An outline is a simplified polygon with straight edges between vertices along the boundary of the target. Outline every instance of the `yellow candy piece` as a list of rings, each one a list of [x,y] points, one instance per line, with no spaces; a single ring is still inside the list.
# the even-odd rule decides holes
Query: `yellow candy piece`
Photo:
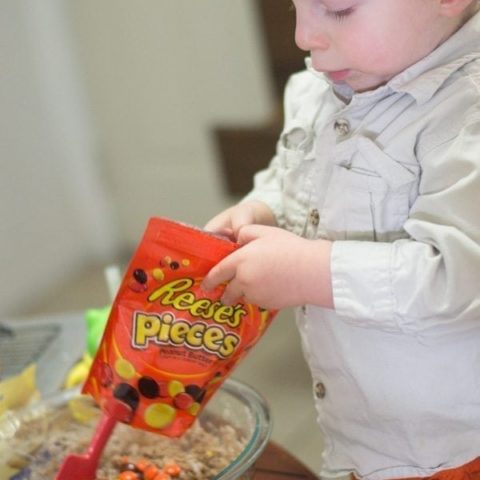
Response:
[[[168,383],[167,388],[168,393],[171,397],[175,397],[177,394],[182,393],[185,391],[184,385],[179,381],[177,380],[173,380]]]
[[[166,404],[160,403],[156,403],[149,406],[145,411],[144,415],[145,423],[152,428],[161,429],[166,427],[172,423],[176,415],[176,410],[171,406]]]
[[[195,402],[187,409],[188,413],[194,416],[195,416],[199,413],[201,405],[197,402]]]
[[[68,403],[68,406],[72,415],[77,421],[82,422],[87,422],[92,419],[98,416],[98,409],[95,404],[90,401],[90,396],[88,399],[83,396],[72,398]]]
[[[211,379],[208,383],[209,387],[211,385],[213,385],[221,381],[222,380],[222,376],[221,375],[217,375]]]
[[[115,363],[114,367],[117,374],[124,379],[131,379],[135,374],[135,369],[133,365],[129,362],[123,358],[119,358]]]
[[[165,275],[162,269],[160,268],[156,268],[152,271],[152,275],[156,280],[160,281],[164,279]]]
[[[3,479],[8,479],[12,478],[22,470],[21,468],[17,468],[11,467],[8,465],[0,465],[0,478]]]

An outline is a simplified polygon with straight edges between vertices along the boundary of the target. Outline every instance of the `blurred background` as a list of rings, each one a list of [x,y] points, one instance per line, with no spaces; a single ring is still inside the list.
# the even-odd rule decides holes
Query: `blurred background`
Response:
[[[282,119],[281,96],[287,75],[302,68],[304,54],[295,47],[293,39],[294,17],[288,0],[101,0],[0,0],[0,272],[0,321],[83,311],[110,302],[103,269],[108,265],[125,265],[151,216],[164,216],[199,226],[237,200],[250,189],[252,173],[267,164],[273,154]],[[274,419],[273,438],[315,471],[319,469],[322,439],[316,425],[310,378],[302,357],[292,312],[283,311],[265,336],[234,374],[254,387],[270,402]]]

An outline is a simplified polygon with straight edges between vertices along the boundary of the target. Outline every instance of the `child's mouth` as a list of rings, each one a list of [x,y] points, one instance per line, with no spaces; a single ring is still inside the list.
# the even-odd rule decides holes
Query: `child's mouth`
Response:
[[[325,73],[333,82],[338,83],[343,81],[348,77],[350,73],[350,69],[346,69],[342,70],[326,72]]]

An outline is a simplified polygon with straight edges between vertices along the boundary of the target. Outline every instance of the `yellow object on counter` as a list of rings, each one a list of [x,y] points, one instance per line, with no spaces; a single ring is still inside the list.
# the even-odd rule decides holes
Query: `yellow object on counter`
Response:
[[[82,395],[74,396],[69,402],[68,400],[68,406],[73,417],[79,422],[86,422],[90,421],[98,416],[98,407],[93,401],[90,396]]]
[[[84,353],[83,358],[72,367],[67,374],[64,384],[64,388],[71,388],[83,384],[86,379],[90,369],[92,362],[92,357],[88,353]]]
[[[31,364],[24,369],[20,374],[6,379],[0,382],[0,415],[9,410],[13,410],[27,405],[30,401],[39,399],[40,395],[36,387],[36,364]]]

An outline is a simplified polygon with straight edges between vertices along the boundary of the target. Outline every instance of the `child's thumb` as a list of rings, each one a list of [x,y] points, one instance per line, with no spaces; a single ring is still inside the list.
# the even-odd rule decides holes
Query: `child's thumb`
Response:
[[[243,245],[266,235],[270,232],[273,227],[255,224],[251,224],[249,225],[245,225],[240,228],[238,232],[237,239],[237,244]]]

